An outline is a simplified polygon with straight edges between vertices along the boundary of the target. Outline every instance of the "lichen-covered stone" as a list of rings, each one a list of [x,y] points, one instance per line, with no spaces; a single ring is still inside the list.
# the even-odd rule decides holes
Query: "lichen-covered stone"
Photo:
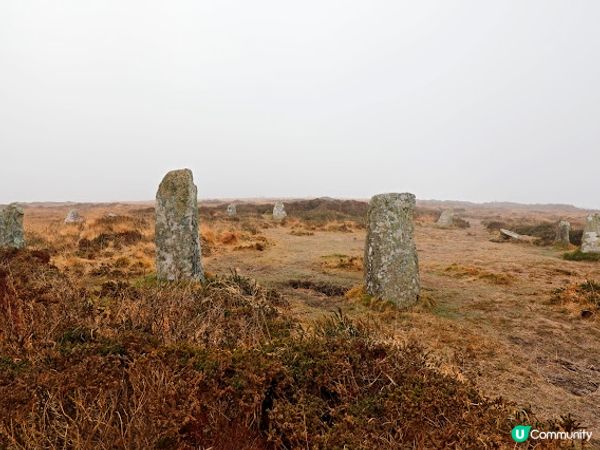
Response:
[[[569,221],[561,220],[557,226],[557,231],[555,241],[556,244],[564,246],[568,246],[570,243],[570,233],[571,225]]]
[[[596,213],[588,216],[585,223],[581,246],[581,253],[600,253],[600,214]]]
[[[68,213],[64,221],[65,224],[79,223],[83,221],[83,219],[80,215],[78,211],[75,209],[71,209]]]
[[[227,207],[227,215],[230,217],[235,217],[237,214],[237,209],[235,204],[229,204]]]
[[[198,228],[199,224],[197,200],[197,189],[193,181],[192,172],[188,169],[171,171],[167,173],[160,184],[156,197],[156,223],[155,227],[157,278],[161,280],[203,280],[204,276],[202,268],[200,242]]]
[[[273,219],[276,221],[283,221],[287,216],[283,202],[279,201],[275,203],[273,211]]]
[[[454,221],[455,215],[453,210],[451,209],[446,209],[448,210],[443,210],[437,222],[438,227],[449,228],[453,226],[454,226]]]
[[[394,303],[401,308],[408,307],[415,304],[418,300],[420,291],[420,284],[417,253],[414,238],[414,221],[415,195],[408,193],[392,193],[373,196],[370,202],[367,218],[367,235],[365,248],[364,263],[365,288],[368,294]]]
[[[4,208],[0,209],[0,248],[15,248],[19,249],[25,246],[23,223],[24,212],[21,206],[13,203]]]

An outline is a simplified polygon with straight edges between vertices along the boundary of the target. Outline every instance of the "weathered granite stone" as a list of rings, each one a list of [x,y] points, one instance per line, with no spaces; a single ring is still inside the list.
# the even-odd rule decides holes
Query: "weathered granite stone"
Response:
[[[588,216],[585,223],[581,246],[581,253],[600,253],[600,214],[596,213]]]
[[[454,226],[454,217],[455,219],[454,211],[451,209],[446,209],[448,210],[443,210],[436,224],[440,227],[448,228]]]
[[[500,228],[502,229],[498,230],[500,231],[501,236],[503,236],[507,239],[513,239],[517,241],[520,241],[532,243],[535,239],[534,237],[526,235],[522,235],[510,230]]]
[[[15,248],[19,249],[25,246],[23,223],[24,210],[20,206],[13,203],[0,210],[0,248]]]
[[[287,216],[284,205],[281,201],[277,201],[279,202],[276,202],[273,211],[273,219],[277,221],[283,221]]]
[[[75,209],[71,209],[68,213],[64,221],[64,223],[68,224],[75,223],[79,223],[83,221],[83,219],[80,215],[78,211]]]
[[[564,246],[568,246],[570,243],[570,233],[571,225],[569,221],[561,220],[557,226],[557,231],[555,241],[556,244]]]
[[[408,193],[391,193],[374,196],[370,201],[367,218],[367,234],[364,258],[364,269],[365,285],[367,293],[373,296],[390,301],[403,308],[413,305],[419,300],[420,286],[417,251],[413,236],[414,232],[414,225],[413,221],[415,204],[415,195]]]
[[[161,280],[203,280],[204,276],[202,267],[200,243],[198,227],[199,225],[197,199],[197,188],[194,183],[192,172],[188,169],[171,171],[167,173],[160,184],[156,197],[156,222],[155,229],[157,278]]]
[[[235,204],[229,204],[227,207],[227,214],[229,217],[233,217],[237,216],[237,209]]]

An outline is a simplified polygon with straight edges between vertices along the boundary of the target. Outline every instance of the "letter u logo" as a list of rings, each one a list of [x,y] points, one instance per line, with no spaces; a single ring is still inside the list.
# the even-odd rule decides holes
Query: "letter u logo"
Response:
[[[515,442],[520,443],[524,442],[528,439],[531,426],[526,426],[521,425],[514,427],[512,431],[512,437]]]

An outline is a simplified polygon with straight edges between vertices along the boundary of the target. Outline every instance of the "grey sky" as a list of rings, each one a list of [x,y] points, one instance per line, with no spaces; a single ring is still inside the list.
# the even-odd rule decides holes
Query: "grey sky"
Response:
[[[58,200],[95,201],[151,199],[165,171],[186,166],[193,169],[201,197],[320,196],[366,197],[383,191],[411,191],[421,198],[567,203],[600,208],[597,180],[600,167],[600,4],[597,0],[429,1],[267,1],[1,0],[0,13],[0,202]]]

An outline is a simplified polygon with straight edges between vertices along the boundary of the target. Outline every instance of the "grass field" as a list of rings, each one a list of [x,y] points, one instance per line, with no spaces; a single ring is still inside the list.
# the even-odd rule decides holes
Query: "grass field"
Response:
[[[362,290],[363,209],[361,202],[307,203],[289,206],[290,218],[281,226],[270,221],[266,206],[238,206],[239,218],[226,219],[222,205],[205,205],[201,209],[203,260],[209,281],[205,284],[159,284],[154,277],[153,210],[148,205],[84,205],[79,209],[87,222],[75,226],[62,223],[68,207],[26,207],[27,252],[3,252],[0,263],[0,445],[13,448],[315,448],[513,448],[509,430],[519,423],[569,431],[583,425],[600,437],[600,262],[563,260],[564,249],[540,245],[492,242],[489,220],[549,222],[568,216],[576,226],[586,214],[582,211],[467,207],[460,213],[471,223],[467,229],[441,229],[433,225],[440,205],[421,205],[417,215],[416,235],[422,283],[421,304],[409,311],[398,311],[389,303],[368,297]],[[119,217],[104,217],[110,211]]]

